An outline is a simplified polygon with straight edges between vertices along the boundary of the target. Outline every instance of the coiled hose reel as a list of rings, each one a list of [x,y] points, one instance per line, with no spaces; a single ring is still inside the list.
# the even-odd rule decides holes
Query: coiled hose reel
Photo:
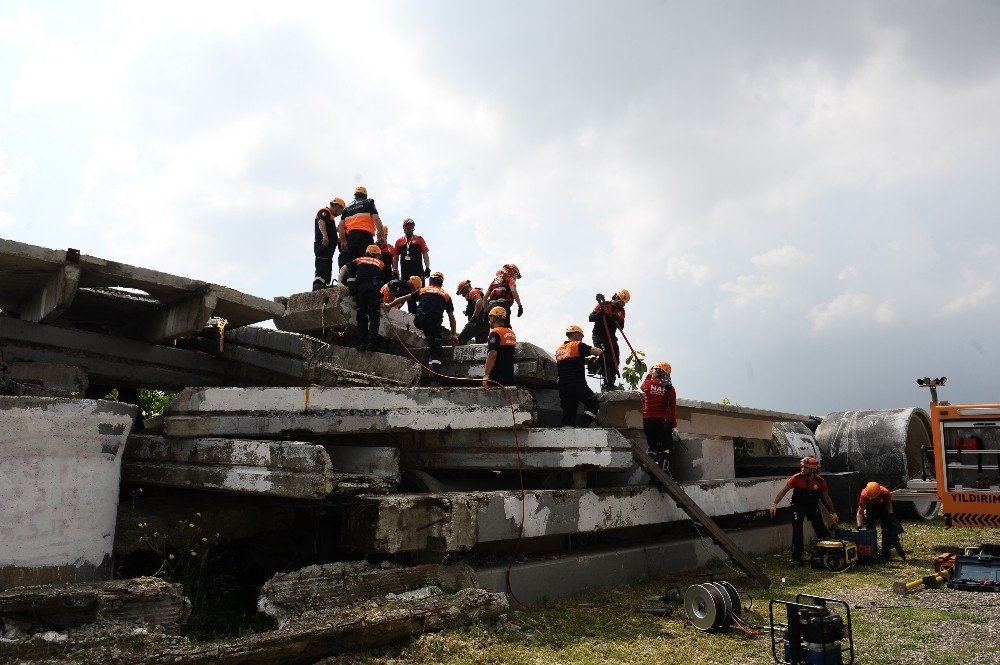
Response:
[[[693,585],[685,592],[683,601],[685,612],[694,627],[704,632],[724,629],[735,623],[743,627],[744,623],[740,618],[743,609],[739,592],[731,583],[723,581]]]

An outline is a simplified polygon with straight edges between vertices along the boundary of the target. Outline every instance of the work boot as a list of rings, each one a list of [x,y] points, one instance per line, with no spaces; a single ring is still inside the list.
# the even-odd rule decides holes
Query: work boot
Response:
[[[380,346],[378,341],[374,341],[367,344],[366,350],[370,352],[377,352]]]
[[[320,290],[326,288],[325,282],[320,278],[315,278],[312,287],[312,291]]]

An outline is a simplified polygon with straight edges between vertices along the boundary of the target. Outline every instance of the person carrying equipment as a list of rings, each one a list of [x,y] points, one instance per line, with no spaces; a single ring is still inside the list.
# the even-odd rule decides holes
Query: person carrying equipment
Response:
[[[342,283],[348,271],[352,270],[356,276],[356,321],[359,340],[356,348],[360,351],[377,351],[379,344],[378,333],[381,316],[380,304],[381,300],[380,286],[384,265],[379,258],[381,251],[378,245],[372,244],[367,247],[366,256],[361,256],[342,267],[339,275]]]
[[[355,189],[354,200],[343,210],[338,228],[340,239],[341,252],[347,256],[344,265],[360,257],[365,254],[368,246],[375,244],[376,236],[380,242],[384,242],[386,238],[386,231],[379,217],[374,201],[367,196],[367,191],[365,187],[360,186]],[[352,283],[355,275],[350,270],[347,285],[353,292]]]
[[[788,491],[792,491],[791,505],[793,509],[792,536],[792,567],[801,567],[803,563],[804,538],[803,533],[803,521],[808,518],[814,529],[818,538],[823,539],[830,536],[819,509],[819,503],[821,499],[830,512],[833,526],[839,525],[839,519],[828,491],[826,482],[819,474],[819,461],[810,456],[800,459],[800,472],[793,475],[779,492],[770,509],[770,517],[775,518],[777,510],[777,505],[784,497]]]
[[[585,374],[585,360],[588,356],[599,357],[603,354],[602,349],[583,344],[584,334],[583,328],[573,324],[564,331],[568,340],[556,349],[555,356],[557,361],[558,385],[562,414],[561,427],[577,427],[577,412],[578,404],[583,403],[584,411],[581,418],[581,426],[586,427],[593,423],[598,414],[599,404],[597,397],[587,384]]]
[[[510,319],[511,306],[516,302],[518,309],[517,314],[519,318],[524,312],[516,286],[516,280],[521,278],[521,274],[516,264],[505,264],[496,274],[494,279],[487,289],[486,294],[487,307],[491,310],[498,306],[503,307],[507,313],[507,319]]]
[[[516,336],[513,330],[506,326],[506,311],[501,307],[495,307],[489,313],[489,323],[491,330],[488,336],[487,345],[488,350],[482,387],[489,388],[491,381],[504,386],[512,385],[514,381],[514,366],[516,343]]]
[[[382,304],[388,305],[398,298],[409,295],[423,287],[423,281],[420,277],[414,276],[406,280],[393,279],[381,287],[380,292],[382,295]],[[395,306],[398,310],[401,306],[401,304]]]
[[[611,302],[607,302],[603,294],[596,294],[597,304],[589,317],[589,321],[594,323],[592,334],[594,345],[600,347],[606,355],[604,359],[603,367],[592,365],[592,373],[602,376],[601,392],[618,389],[616,382],[620,372],[621,359],[617,335],[617,331],[624,328],[625,314],[625,305],[630,301],[630,294],[627,289],[623,289],[612,296]]]
[[[429,249],[423,237],[413,233],[415,226],[414,220],[408,218],[403,220],[403,226],[404,236],[395,241],[394,246],[393,270],[402,280],[414,276],[419,276],[426,279],[430,274]],[[415,306],[410,306],[410,311],[414,312]]]
[[[673,431],[676,427],[676,392],[671,379],[671,365],[665,361],[654,365],[651,372],[646,376],[641,386],[643,397],[643,427],[650,457],[665,471],[669,471],[670,456],[673,439]]]
[[[429,385],[434,386],[440,385],[438,376],[441,372],[443,351],[441,333],[444,312],[449,316],[452,346],[458,343],[453,303],[450,295],[442,288],[444,277],[439,271],[430,274],[429,285],[408,296],[403,296],[392,301],[388,306],[394,306],[408,300],[418,303],[413,324],[424,333],[428,343],[430,359],[428,365],[431,372],[427,377]]]
[[[334,252],[338,244],[338,231],[334,219],[343,212],[345,205],[343,200],[339,198],[333,198],[327,207],[321,208],[316,214],[314,222],[314,239],[315,275],[312,290],[314,291],[325,288],[330,285],[332,274],[332,261]]]
[[[487,319],[486,304],[482,289],[472,287],[470,280],[462,280],[455,289],[457,294],[466,298],[467,302],[465,312],[468,321],[459,335],[459,345],[467,344],[473,339],[478,343],[485,343],[489,335],[490,325]]]
[[[885,562],[891,561],[891,550],[897,543],[897,537],[895,529],[891,491],[877,482],[873,481],[867,484],[860,494],[856,519],[857,526],[860,530],[864,526],[870,530],[875,530],[877,521],[881,523],[882,531],[882,556]],[[901,547],[898,547],[902,557],[905,560]]]

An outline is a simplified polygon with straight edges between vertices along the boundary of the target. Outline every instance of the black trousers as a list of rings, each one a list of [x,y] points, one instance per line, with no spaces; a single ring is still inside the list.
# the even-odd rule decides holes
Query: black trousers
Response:
[[[487,313],[495,307],[502,307],[505,311],[505,324],[509,326],[511,317],[512,305],[514,303],[504,300],[494,300],[488,302],[485,311]]]
[[[489,333],[489,327],[488,320],[484,311],[467,323],[459,334],[459,344],[467,344],[473,339],[478,343],[486,343]]]
[[[367,280],[357,284],[356,295],[356,320],[359,338],[359,344],[367,344],[377,347],[378,341],[378,333],[381,316],[381,294],[377,286]]]
[[[580,418],[580,426],[587,427],[595,420],[599,409],[599,402],[593,391],[585,384],[559,385],[560,402],[562,413],[561,426],[577,427],[577,410],[578,404],[582,403],[584,407],[584,412]]]
[[[424,272],[421,261],[412,262],[405,262],[400,260],[399,265],[400,275],[400,279],[405,281],[414,275],[424,279]],[[406,304],[409,312],[414,314],[416,313],[417,303],[409,299]]]
[[[823,521],[819,506],[797,506],[793,504],[792,541],[792,559],[800,562],[803,558],[804,546],[803,523],[808,518],[814,529],[818,538],[829,538],[829,533]]]
[[[669,459],[673,440],[672,436],[673,428],[670,420],[662,418],[643,418],[643,428],[649,453],[656,460],[658,455],[662,458]]]
[[[619,365],[622,363],[617,336],[613,335],[609,341],[603,330],[599,332],[595,331],[593,334],[593,339],[594,345],[602,349],[603,357],[604,378],[602,389],[607,389],[614,385],[619,374]]]
[[[881,524],[882,534],[882,555],[887,561],[890,556],[892,547],[895,545],[897,537],[894,532],[894,528],[892,522],[892,517],[884,507],[869,507],[864,510],[863,515],[867,529],[876,529],[877,524]]]
[[[443,349],[442,340],[442,325],[443,319],[441,316],[433,317],[417,314],[414,319],[414,325],[423,332],[427,341],[429,349],[429,359],[428,366],[433,370],[437,372],[441,372],[442,364]],[[430,375],[432,382],[440,378]]]
[[[336,245],[332,240],[329,245],[325,246],[320,242],[314,241],[315,269],[315,280],[322,281],[324,286],[330,284],[332,277],[332,259]]]

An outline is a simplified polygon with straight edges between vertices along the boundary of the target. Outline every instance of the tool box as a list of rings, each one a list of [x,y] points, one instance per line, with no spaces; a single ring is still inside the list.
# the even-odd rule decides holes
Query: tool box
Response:
[[[950,588],[958,590],[975,591],[1000,591],[1000,557],[982,554],[972,556],[960,555],[955,558],[952,580],[947,583]]]
[[[834,531],[834,535],[835,539],[849,540],[855,543],[857,548],[857,555],[860,562],[870,562],[875,561],[881,558],[881,554],[878,546],[878,535],[875,529],[870,530],[862,529],[855,530],[837,527]]]

